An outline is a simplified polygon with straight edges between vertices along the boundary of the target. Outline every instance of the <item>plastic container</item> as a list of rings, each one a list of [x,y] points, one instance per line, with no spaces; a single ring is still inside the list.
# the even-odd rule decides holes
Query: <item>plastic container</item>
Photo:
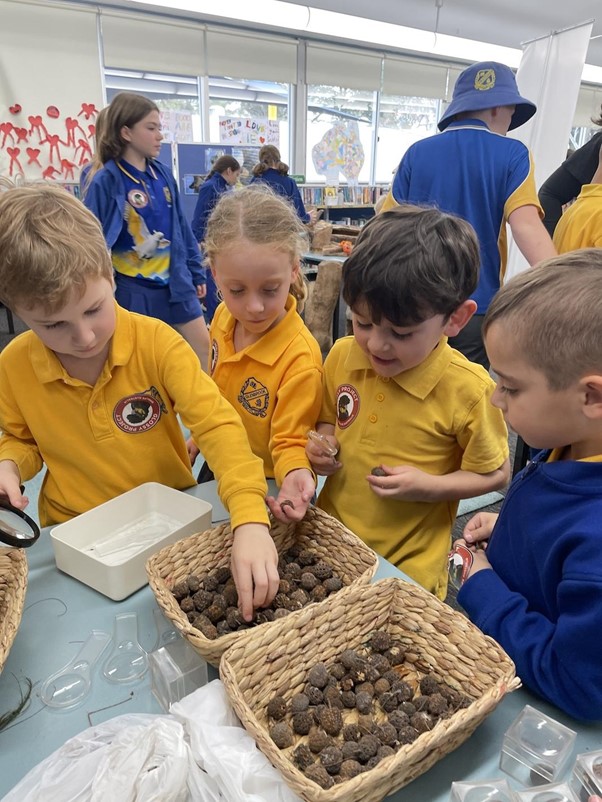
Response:
[[[555,782],[560,778],[567,767],[573,750],[576,733],[572,730],[527,704],[507,731],[504,737],[500,759],[500,768],[512,776],[522,784],[528,787]],[[536,802],[546,802],[543,797]]]
[[[151,687],[153,694],[165,712],[169,712],[170,706],[181,699],[207,683],[208,675],[207,664],[183,638],[179,636],[148,655],[149,659],[151,675]]]
[[[494,779],[492,780],[480,780],[471,782],[467,781],[463,782],[453,782],[451,788],[450,802],[514,802],[514,796],[505,779]]]
[[[592,752],[582,753],[577,756],[569,782],[569,784],[579,802],[588,802],[589,796],[594,795],[602,796],[602,750]]]
[[[567,783],[555,783],[543,785],[536,789],[530,789],[515,792],[515,796],[516,802],[576,802],[577,799]]]
[[[184,537],[203,531],[211,526],[212,505],[203,500],[157,483],[143,484],[67,522],[54,527],[50,534],[57,566],[61,570],[112,599],[117,601],[125,598],[148,583],[145,567],[146,561],[152,554]]]

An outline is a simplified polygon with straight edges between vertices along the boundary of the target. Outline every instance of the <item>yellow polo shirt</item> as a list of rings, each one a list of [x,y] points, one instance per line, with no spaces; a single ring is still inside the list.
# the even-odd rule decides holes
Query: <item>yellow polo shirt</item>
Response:
[[[447,556],[451,543],[451,532],[458,506],[458,501],[412,502],[378,498],[364,478],[380,463],[391,466],[412,465],[430,474],[443,475],[460,469],[477,473],[487,473],[500,468],[508,455],[507,431],[501,412],[490,404],[490,398],[495,384],[483,368],[471,362],[449,346],[444,337],[423,363],[390,379],[379,377],[352,336],[335,343],[324,364],[324,399],[319,421],[335,424],[335,434],[340,444],[339,458],[344,466],[327,480],[318,498],[318,506],[335,517],[364,540],[369,546],[440,598],[445,598],[447,586]]]
[[[38,501],[42,526],[65,521],[143,483],[153,481],[182,490],[195,484],[177,413],[216,472],[219,495],[231,515],[233,527],[245,522],[268,522],[264,500],[267,488],[260,461],[252,454],[238,416],[220,394],[212,380],[201,371],[196,354],[178,333],[159,320],[131,313],[117,306],[116,328],[105,367],[94,386],[69,376],[52,350],[46,348],[33,332],[25,332],[10,343],[0,354],[0,459],[14,460],[24,482],[32,477],[46,464],[47,470]]]
[[[234,331],[236,322],[223,302],[217,309],[211,325],[211,373],[222,394],[238,412],[247,432],[252,451],[263,460],[265,476],[275,479],[279,487],[287,473],[298,468],[311,468],[305,454],[307,431],[315,426],[322,403],[322,359],[319,346],[296,311],[296,300],[289,294],[284,318],[255,343],[237,352],[234,347]],[[209,467],[214,468],[206,454]]]
[[[575,202],[564,211],[554,231],[553,242],[559,254],[582,248],[602,248],[602,184],[589,184],[583,186]]]

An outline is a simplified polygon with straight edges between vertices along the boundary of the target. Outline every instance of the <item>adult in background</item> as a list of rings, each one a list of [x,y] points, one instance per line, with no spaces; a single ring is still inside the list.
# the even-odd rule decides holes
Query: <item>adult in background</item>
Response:
[[[264,145],[259,152],[259,161],[252,170],[253,176],[249,184],[263,183],[268,185],[278,194],[288,199],[293,205],[299,217],[303,223],[314,223],[318,216],[315,210],[307,212],[303,203],[297,184],[288,174],[289,166],[282,162],[279,150],[273,145]]]
[[[241,170],[241,165],[235,158],[229,155],[223,155],[216,160],[206,179],[200,186],[192,223],[192,229],[201,249],[204,238],[209,217],[220,197],[237,183]],[[220,302],[216,285],[211,272],[207,271],[206,295],[203,299],[206,321],[210,323],[217,307]]]
[[[100,169],[91,168],[83,201],[100,221],[115,271],[115,298],[121,306],[129,310],[162,320],[177,330],[190,343],[205,371],[208,363],[209,337],[200,302],[205,293],[206,274],[202,267],[199,248],[183,212],[176,183],[169,168],[157,161],[162,139],[160,114],[156,104],[142,95],[123,92],[114,97],[107,109],[97,147]]]
[[[575,151],[548,177],[539,190],[539,200],[544,211],[544,224],[552,237],[562,214],[562,207],[578,196],[583,185],[593,183],[592,178],[598,167],[598,159],[600,148],[602,144],[602,130],[593,136],[585,145]],[[597,126],[602,126],[602,105],[599,117],[592,120]]]
[[[489,368],[481,332],[482,320],[492,298],[503,282],[507,259],[506,222],[510,225],[514,240],[530,265],[556,254],[553,244],[540,219],[543,214],[538,200],[529,151],[522,142],[506,138],[507,132],[527,122],[536,111],[536,105],[519,94],[515,78],[509,67],[496,62],[481,62],[470,66],[461,73],[454,88],[452,101],[437,126],[442,133],[417,142],[408,149],[398,167],[384,210],[403,203],[437,206],[441,210],[460,216],[472,224],[479,240],[481,263],[477,291],[470,297],[477,302],[477,312],[459,334],[449,340],[451,346],[462,352],[467,358]]]

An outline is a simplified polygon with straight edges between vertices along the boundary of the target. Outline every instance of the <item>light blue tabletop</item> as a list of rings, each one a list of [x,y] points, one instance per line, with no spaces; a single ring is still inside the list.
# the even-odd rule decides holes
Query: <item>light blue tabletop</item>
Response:
[[[23,618],[0,678],[0,715],[14,708],[19,700],[18,680],[28,677],[35,683],[28,709],[0,734],[0,799],[34,766],[58,748],[69,738],[92,725],[124,713],[162,713],[151,692],[149,675],[136,683],[121,686],[107,682],[102,676],[99,665],[95,666],[91,692],[81,706],[69,711],[61,711],[44,706],[39,697],[41,684],[50,674],[62,668],[75,654],[93,628],[112,633],[116,613],[137,612],[140,644],[149,651],[156,647],[158,636],[153,611],[158,607],[148,585],[121,602],[114,602],[56,569],[48,530],[43,530],[40,540],[28,553],[29,581]],[[602,749],[602,725],[581,725],[522,689],[508,695],[465,744],[439,762],[424,775],[388,798],[396,802],[448,802],[451,782],[456,780],[489,779],[505,776],[497,767],[503,734],[526,703],[531,704],[578,731],[575,753]],[[194,487],[189,491],[213,504],[213,522],[223,520],[228,517],[216,495],[216,482]],[[386,561],[381,560],[375,579],[403,575]]]

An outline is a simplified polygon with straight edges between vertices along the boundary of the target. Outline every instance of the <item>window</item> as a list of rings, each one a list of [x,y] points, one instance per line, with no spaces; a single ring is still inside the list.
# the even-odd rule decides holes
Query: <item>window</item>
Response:
[[[436,124],[439,117],[440,102],[433,99],[381,94],[378,124],[378,141],[375,174],[376,183],[389,183],[403,155],[410,145],[423,138],[437,132]]]

